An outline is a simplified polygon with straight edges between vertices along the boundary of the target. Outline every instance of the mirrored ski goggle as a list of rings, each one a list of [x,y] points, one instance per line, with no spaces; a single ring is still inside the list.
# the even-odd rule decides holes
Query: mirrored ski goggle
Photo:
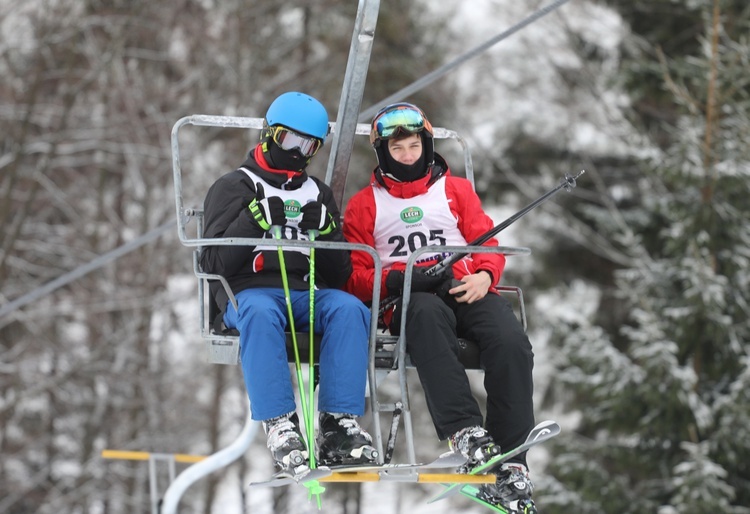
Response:
[[[426,129],[431,133],[432,129],[430,122],[426,119],[421,111],[413,107],[404,105],[396,107],[381,114],[373,120],[370,138],[372,143],[382,139],[386,140],[398,135],[399,132],[410,134],[414,134]]]
[[[282,126],[277,125],[268,128],[273,141],[282,149],[286,151],[297,150],[305,157],[311,157],[319,150],[323,143],[320,139],[314,137],[301,134]]]

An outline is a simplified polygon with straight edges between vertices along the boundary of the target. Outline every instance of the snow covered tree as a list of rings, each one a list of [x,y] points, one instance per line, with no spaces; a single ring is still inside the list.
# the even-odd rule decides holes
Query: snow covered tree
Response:
[[[627,63],[635,107],[643,108],[651,98],[650,108],[634,113],[634,122],[641,127],[640,174],[612,188],[609,209],[588,206],[584,213],[600,234],[608,234],[631,263],[614,270],[613,281],[620,326],[592,323],[584,317],[557,319],[557,380],[572,394],[556,396],[582,412],[576,434],[562,439],[554,450],[550,468],[553,478],[538,497],[546,512],[696,514],[706,512],[733,514],[750,512],[750,439],[747,435],[750,424],[750,164],[750,76],[746,73],[750,64],[750,10],[745,2],[711,0],[686,3],[658,2],[686,26],[703,28],[687,53],[669,53],[654,39],[654,29],[630,41],[632,53]],[[634,3],[633,10],[648,8]]]

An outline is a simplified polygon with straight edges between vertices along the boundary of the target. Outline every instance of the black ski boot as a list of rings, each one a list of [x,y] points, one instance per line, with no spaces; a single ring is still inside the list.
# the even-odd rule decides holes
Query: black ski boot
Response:
[[[491,504],[501,507],[510,514],[536,514],[536,508],[531,498],[534,488],[525,465],[514,462],[503,463],[501,468],[495,472],[497,479],[495,484],[486,484],[481,487],[477,497]]]
[[[361,465],[374,463],[379,453],[372,445],[372,438],[358,423],[352,415],[336,415],[328,413],[321,413],[319,420],[318,448],[319,452],[319,463],[326,466],[339,465]]]
[[[483,428],[479,426],[471,426],[458,431],[449,438],[449,446],[452,451],[459,453],[467,458],[467,462],[458,469],[458,473],[468,473],[474,468],[486,462],[493,457],[501,453],[501,449],[494,441],[488,432]]]
[[[279,417],[264,421],[263,427],[267,437],[267,446],[270,450],[276,465],[279,469],[278,475],[299,476],[309,471],[308,452],[305,442],[300,433],[298,417],[296,412]]]

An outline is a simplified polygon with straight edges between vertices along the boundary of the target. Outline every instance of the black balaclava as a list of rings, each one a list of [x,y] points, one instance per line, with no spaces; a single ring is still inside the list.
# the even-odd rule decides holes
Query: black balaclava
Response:
[[[397,161],[391,156],[390,152],[386,149],[385,153],[386,168],[385,172],[392,177],[401,182],[411,182],[423,177],[426,171],[424,155],[424,151],[420,156],[413,164],[409,165],[404,164]]]
[[[427,145],[432,143],[432,141],[427,141],[424,134],[420,132],[423,148],[422,153],[418,159],[411,165],[400,163],[392,157],[387,147],[387,141],[382,141],[376,151],[380,167],[383,173],[401,182],[411,182],[419,179],[425,176],[432,162],[427,163],[425,156],[429,149]],[[435,159],[431,155],[431,161]]]
[[[269,137],[263,141],[262,148],[264,156],[267,162],[272,168],[280,170],[287,170],[300,172],[304,171],[310,161],[310,158],[306,158],[297,150],[283,150]]]

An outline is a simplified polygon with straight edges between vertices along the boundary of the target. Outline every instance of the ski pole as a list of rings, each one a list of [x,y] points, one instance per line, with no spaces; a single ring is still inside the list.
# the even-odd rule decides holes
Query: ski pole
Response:
[[[291,296],[282,245],[280,243],[277,247],[280,269],[290,329],[295,360],[295,368],[302,407],[303,419],[307,434],[307,439],[308,455],[312,456],[314,452],[314,446],[311,439],[311,434],[308,430],[308,414],[304,389],[304,383],[302,379],[301,366],[293,312],[291,301]],[[275,225],[271,227],[272,237],[280,241],[282,239],[281,226]]]
[[[315,312],[314,307],[315,303],[315,247],[310,247],[309,268],[309,365],[308,388],[309,399],[308,406],[309,421],[308,434],[314,434],[314,415],[315,411],[314,406],[314,322]],[[308,233],[309,240],[314,241],[317,236],[317,231],[311,229]],[[315,468],[315,460],[311,457],[311,468]]]
[[[468,244],[467,247],[480,246],[485,243],[529,212],[550,198],[563,189],[569,192],[576,187],[576,179],[586,172],[582,170],[574,177],[566,174],[561,180],[559,185],[546,193],[498,225]],[[430,268],[426,273],[434,275],[441,273],[446,269],[462,258],[465,254],[460,252],[456,252],[441,261]]]
[[[576,187],[576,181],[586,170],[582,170],[575,176],[566,175],[561,179],[560,184],[529,204],[519,211],[474,240],[467,244],[467,248],[481,246],[488,241],[529,212],[540,205],[563,189],[569,192]],[[429,275],[439,275],[471,251],[467,249],[467,252],[457,252],[450,255],[425,271]],[[399,301],[400,296],[392,296],[384,299],[379,311],[380,316]]]
[[[315,248],[311,246],[309,261],[310,261],[309,274],[309,361],[308,388],[309,400],[307,404],[308,410],[306,418],[308,439],[310,440],[313,447],[312,441],[314,441],[314,417],[315,413],[314,402],[314,322],[315,312],[314,308],[315,296]],[[321,510],[321,501],[320,494],[326,490],[317,480],[314,480],[303,483],[307,487],[310,495],[315,495],[317,503],[318,509]],[[313,450],[310,453],[310,468],[314,470],[317,466]],[[317,230],[309,230],[308,235],[310,242],[314,241],[317,236]]]

